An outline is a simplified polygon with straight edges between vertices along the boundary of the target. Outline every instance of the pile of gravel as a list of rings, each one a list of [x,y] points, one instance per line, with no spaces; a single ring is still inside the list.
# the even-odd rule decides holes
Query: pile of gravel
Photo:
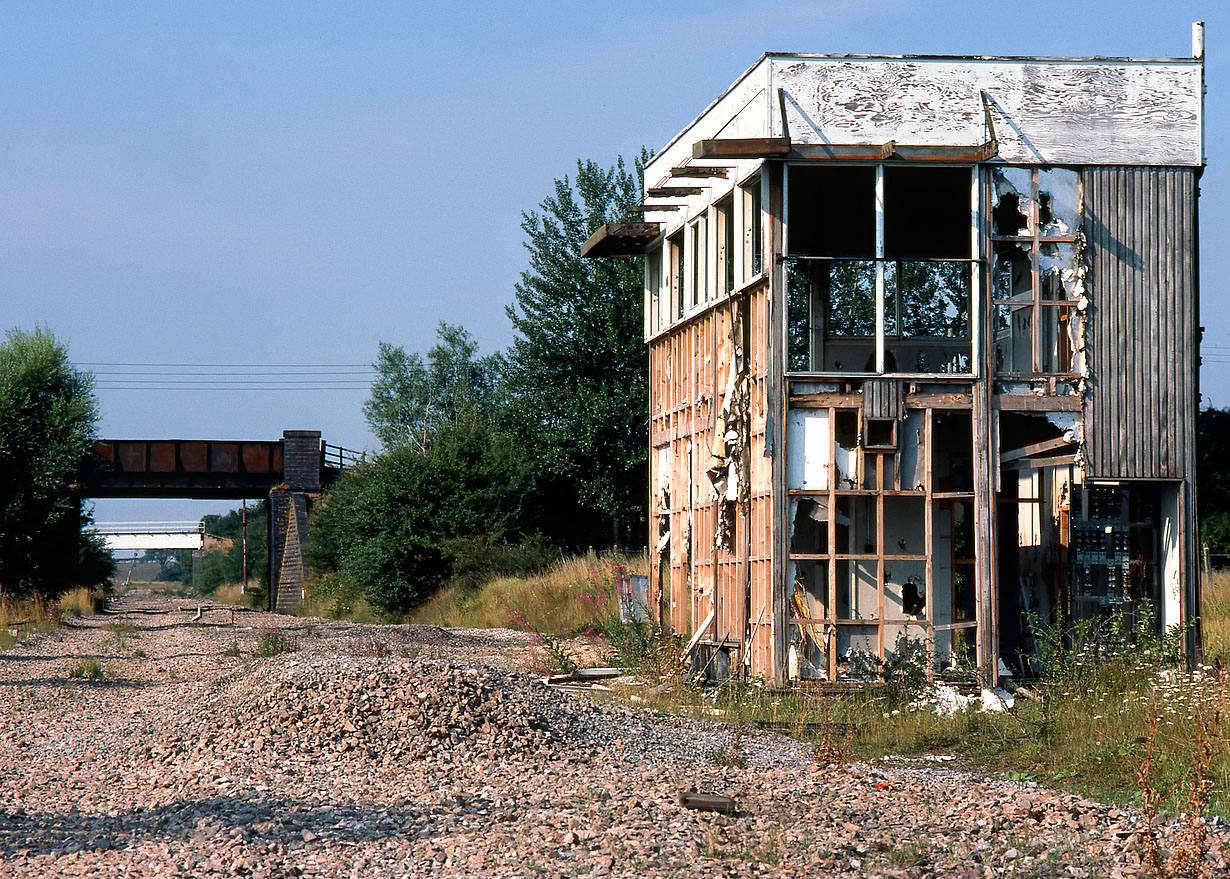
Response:
[[[702,764],[732,746],[732,729],[714,721],[658,716],[616,705],[601,705],[548,688],[533,676],[446,659],[357,657],[335,654],[297,654],[260,662],[220,685],[167,739],[175,751],[201,756],[239,753],[308,754],[358,758],[386,766],[412,761],[451,763],[542,756],[585,760],[602,759],[644,764]],[[751,733],[739,736],[740,758],[753,766],[811,763],[810,751],[803,745],[775,735]]]
[[[261,752],[348,755],[386,761],[425,760],[448,762],[479,756],[496,759],[548,751],[561,745],[561,737],[539,705],[521,696],[519,688],[509,686],[508,674],[440,660],[388,658],[376,659],[335,656],[274,659],[223,686],[207,700],[208,710],[192,718],[173,738],[198,752]]]

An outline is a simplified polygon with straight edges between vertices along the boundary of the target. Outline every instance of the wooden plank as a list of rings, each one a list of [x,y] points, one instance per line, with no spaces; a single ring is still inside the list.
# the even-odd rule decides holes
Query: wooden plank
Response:
[[[856,408],[860,406],[862,401],[862,396],[858,394],[846,393],[813,393],[807,394],[792,395],[789,399],[789,407],[794,408]]]
[[[1081,398],[1076,395],[1041,396],[1033,394],[1014,395],[1010,394],[997,394],[992,397],[992,407],[1002,411],[1041,412],[1078,412],[1082,410]]]
[[[677,187],[662,186],[648,188],[646,191],[646,198],[683,198],[702,194],[706,191],[703,187]]]
[[[790,139],[783,137],[770,137],[768,138],[741,138],[707,139],[698,141],[693,145],[692,158],[697,159],[748,159],[774,157],[784,157],[790,153]]]
[[[681,791],[679,795],[680,805],[688,809],[700,811],[709,811],[734,816],[737,812],[736,801],[731,797],[710,793],[703,793],[695,791]]]
[[[1006,452],[1001,452],[1000,457],[1001,464],[1009,462],[1039,453],[1074,444],[1074,440],[1058,437],[1035,443]]]
[[[972,407],[971,394],[954,392],[952,393],[921,393],[905,394],[905,406],[913,408],[966,409]]]
[[[1002,468],[1006,470],[1015,470],[1028,468],[1039,469],[1047,467],[1071,465],[1075,463],[1075,454],[1038,458],[1029,458],[1007,463]]]
[[[583,245],[581,252],[581,257],[618,256],[630,256],[642,254],[646,248],[660,233],[661,225],[657,223],[608,223],[599,226]]]
[[[721,166],[699,166],[690,165],[670,168],[669,175],[674,178],[728,178],[729,167]]]

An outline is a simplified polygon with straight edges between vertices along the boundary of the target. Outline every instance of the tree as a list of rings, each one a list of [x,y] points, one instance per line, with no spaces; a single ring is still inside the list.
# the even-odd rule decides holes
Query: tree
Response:
[[[1215,563],[1224,566],[1230,558],[1230,409],[1209,408],[1199,412],[1197,422],[1197,459],[1196,488],[1200,537],[1201,541],[1208,544]]]
[[[403,444],[343,477],[312,511],[309,559],[317,573],[337,572],[348,585],[360,590],[372,605],[387,616],[403,612],[431,595],[452,575],[459,550],[467,550],[467,540],[481,535],[490,539],[521,538],[522,506],[529,487],[528,466],[520,449],[486,421],[471,414],[439,426],[426,450]]]
[[[104,585],[114,572],[114,563],[97,534],[87,530],[92,521],[79,492],[89,469],[98,411],[93,392],[93,375],[73,368],[66,347],[44,328],[36,327],[32,332],[10,329],[0,350],[0,591],[12,595],[54,597],[74,587]]]
[[[649,156],[644,152],[631,172],[621,158],[608,170],[591,161],[578,161],[576,179],[556,179],[554,193],[522,218],[531,265],[515,288],[515,304],[506,309],[517,335],[508,353],[503,385],[508,403],[501,409],[505,425],[530,451],[544,510],[543,527],[558,539],[574,545],[603,544],[608,534],[619,544],[621,534],[642,534],[647,492],[647,359],[643,343],[643,260],[639,258],[580,258],[581,246],[599,225],[621,219],[639,199],[643,163]]]
[[[463,327],[441,322],[437,330],[438,343],[428,350],[426,363],[418,353],[407,354],[403,347],[380,341],[377,361],[372,365],[377,374],[369,399],[364,405],[364,413],[370,427],[387,450],[408,444],[424,452],[441,426],[468,415],[489,417],[495,404],[501,366],[500,356],[477,357],[478,345]]]

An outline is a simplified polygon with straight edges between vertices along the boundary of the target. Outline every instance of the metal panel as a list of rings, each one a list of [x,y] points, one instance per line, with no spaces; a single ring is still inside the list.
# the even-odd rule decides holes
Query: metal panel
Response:
[[[1090,303],[1086,350],[1089,385],[1085,400],[1087,473],[1094,478],[1189,479],[1194,452],[1194,428],[1197,403],[1197,286],[1195,261],[1196,171],[1182,168],[1098,167],[1084,169],[1085,207],[1084,227],[1090,270],[1085,282]]]

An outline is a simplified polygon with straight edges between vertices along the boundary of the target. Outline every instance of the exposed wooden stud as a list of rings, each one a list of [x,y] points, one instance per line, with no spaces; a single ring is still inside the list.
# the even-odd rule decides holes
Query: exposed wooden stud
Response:
[[[1038,442],[1010,451],[1000,453],[1000,460],[1001,464],[1017,460],[1065,446],[1074,444],[1076,440],[1070,440],[1063,437],[1059,437]]]

